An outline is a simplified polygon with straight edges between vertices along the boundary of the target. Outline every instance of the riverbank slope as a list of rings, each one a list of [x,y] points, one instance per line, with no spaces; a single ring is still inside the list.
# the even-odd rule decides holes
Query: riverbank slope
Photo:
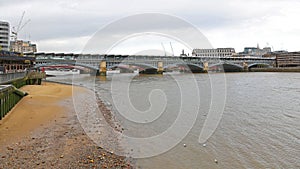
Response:
[[[72,100],[72,86],[46,82],[39,86],[25,86],[20,89],[29,93],[29,95],[22,99],[9,114],[0,123],[0,168],[132,168],[125,158],[107,152],[99,147],[86,135],[77,119]],[[80,92],[85,92],[86,89],[78,87],[74,89]]]

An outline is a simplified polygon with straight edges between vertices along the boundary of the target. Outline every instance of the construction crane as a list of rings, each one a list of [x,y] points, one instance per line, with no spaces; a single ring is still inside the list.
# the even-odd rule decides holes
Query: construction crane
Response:
[[[162,47],[164,51],[164,56],[168,55],[167,54],[164,46],[162,42],[161,43]]]
[[[172,56],[174,56],[174,52],[171,41],[170,43],[171,50],[172,52]]]
[[[25,22],[24,22],[23,26],[22,23],[25,15],[25,11],[23,11],[21,18],[17,26],[18,27],[13,27],[12,30],[13,28],[12,33],[12,37],[13,41],[17,41],[18,39],[18,34],[31,20],[29,19]]]

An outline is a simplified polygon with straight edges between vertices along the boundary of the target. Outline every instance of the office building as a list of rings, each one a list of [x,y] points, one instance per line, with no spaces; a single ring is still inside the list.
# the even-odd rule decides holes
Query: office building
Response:
[[[9,45],[10,41],[9,43],[10,35],[10,28],[9,23],[4,21],[0,21],[0,52],[1,50],[5,51],[9,51]]]

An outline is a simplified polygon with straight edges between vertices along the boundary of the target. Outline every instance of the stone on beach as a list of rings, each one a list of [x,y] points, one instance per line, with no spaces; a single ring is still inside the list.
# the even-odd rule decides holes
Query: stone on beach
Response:
[[[218,164],[218,160],[216,159],[214,159],[214,161],[217,165]]]

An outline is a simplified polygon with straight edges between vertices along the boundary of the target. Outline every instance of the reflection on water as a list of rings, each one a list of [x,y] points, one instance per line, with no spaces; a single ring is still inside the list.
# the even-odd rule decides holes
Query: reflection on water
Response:
[[[220,74],[212,74],[209,76],[205,74],[184,74],[157,76],[136,76],[129,74],[116,74],[105,77],[107,79],[90,77],[87,75],[76,76],[74,82],[95,90],[101,94],[101,99],[112,104],[112,109],[116,111],[111,95],[112,78],[114,83],[121,85],[128,76],[132,76],[129,88],[129,97],[132,104],[136,109],[142,112],[148,110],[151,105],[149,98],[151,91],[155,89],[159,89],[165,94],[167,102],[164,112],[155,120],[151,122],[139,123],[134,123],[128,120],[117,113],[116,116],[125,129],[125,133],[129,136],[136,137],[148,137],[156,135],[166,130],[172,126],[178,115],[181,101],[181,92],[188,92],[182,90],[178,84],[178,79],[182,82],[188,82],[195,77],[199,88],[200,100],[200,105],[198,117],[194,126],[187,136],[174,148],[158,156],[137,160],[137,166],[144,168],[300,168],[300,85],[300,74],[296,73],[228,73],[226,76],[226,87],[227,93],[224,112],[220,123],[217,129],[211,138],[206,143],[206,147],[198,143],[199,134],[211,105],[211,82],[210,80],[212,76],[220,76]],[[72,76],[51,78],[51,80],[66,82],[72,81]],[[151,148],[155,149],[157,146],[149,144]],[[195,98],[189,98],[191,102]],[[215,158],[219,163],[215,163]],[[186,143],[186,147],[182,146]]]

